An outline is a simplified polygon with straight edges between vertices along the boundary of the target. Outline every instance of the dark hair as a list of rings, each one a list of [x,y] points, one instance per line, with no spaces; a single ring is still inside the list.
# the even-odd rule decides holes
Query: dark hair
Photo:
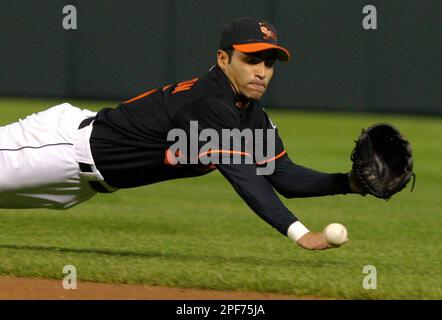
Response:
[[[225,49],[220,49],[226,52],[229,58],[229,63],[230,63],[232,58],[233,52],[234,51],[233,47],[230,47]]]

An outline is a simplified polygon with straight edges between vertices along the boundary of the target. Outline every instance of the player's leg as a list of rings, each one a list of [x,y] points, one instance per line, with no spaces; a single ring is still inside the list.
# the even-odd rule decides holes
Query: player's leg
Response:
[[[42,208],[65,209],[90,198],[96,194],[87,181],[81,178],[74,146],[74,142],[78,133],[78,127],[81,121],[88,117],[96,115],[92,111],[78,109],[68,104],[62,104],[28,117],[17,122],[0,128],[0,208]]]

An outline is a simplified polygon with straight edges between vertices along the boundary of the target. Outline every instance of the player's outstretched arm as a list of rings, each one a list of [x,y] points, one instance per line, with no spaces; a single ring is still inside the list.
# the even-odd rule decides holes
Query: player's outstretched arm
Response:
[[[256,175],[254,166],[248,165],[218,165],[219,170],[227,179],[238,193],[255,213],[281,233],[287,236],[301,247],[305,249],[314,250],[321,250],[335,247],[327,242],[323,233],[311,232],[285,207],[276,195],[272,187],[263,176]]]
[[[324,173],[305,167],[293,163],[289,157],[285,155],[285,157],[277,161],[276,162],[274,174],[266,176],[266,177],[277,192],[287,198],[313,197],[340,194],[355,193],[355,190],[352,189],[349,183],[348,173]]]

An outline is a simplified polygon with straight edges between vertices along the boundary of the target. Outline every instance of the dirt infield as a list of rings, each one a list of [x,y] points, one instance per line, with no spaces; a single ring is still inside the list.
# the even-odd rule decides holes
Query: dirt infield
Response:
[[[306,300],[319,299],[314,297],[298,297],[290,295],[272,294],[253,292],[222,291],[178,288],[173,288],[156,286],[117,284],[109,284],[82,282],[77,282],[77,289],[73,289],[67,290],[63,288],[62,280],[52,280],[40,279],[20,278],[9,276],[0,276],[0,300]]]

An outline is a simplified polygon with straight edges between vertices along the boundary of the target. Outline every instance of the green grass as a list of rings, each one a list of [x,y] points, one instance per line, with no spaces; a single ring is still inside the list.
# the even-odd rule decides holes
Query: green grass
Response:
[[[350,243],[338,249],[323,251],[307,251],[300,248],[266,224],[250,211],[217,171],[204,177],[172,181],[130,190],[123,190],[111,195],[98,195],[91,200],[66,211],[32,210],[0,210],[0,274],[30,277],[63,279],[63,265],[74,264],[77,269],[79,281],[133,283],[215,289],[244,290],[351,299],[442,299],[442,199],[441,195],[442,175],[440,160],[442,156],[442,118],[383,115],[273,111],[269,108],[272,119],[278,126],[287,151],[295,162],[326,172],[345,172],[350,166],[349,154],[361,129],[377,121],[391,121],[413,142],[417,177],[415,191],[410,193],[410,186],[388,202],[369,197],[353,195],[303,199],[283,199],[284,203],[312,230],[321,230],[327,223],[340,222],[348,226]],[[0,99],[1,125],[62,102],[56,100]],[[377,290],[366,290],[361,286],[365,275],[361,271],[366,264],[377,268]],[[104,106],[112,106],[113,102],[68,101],[80,107],[98,109]]]

